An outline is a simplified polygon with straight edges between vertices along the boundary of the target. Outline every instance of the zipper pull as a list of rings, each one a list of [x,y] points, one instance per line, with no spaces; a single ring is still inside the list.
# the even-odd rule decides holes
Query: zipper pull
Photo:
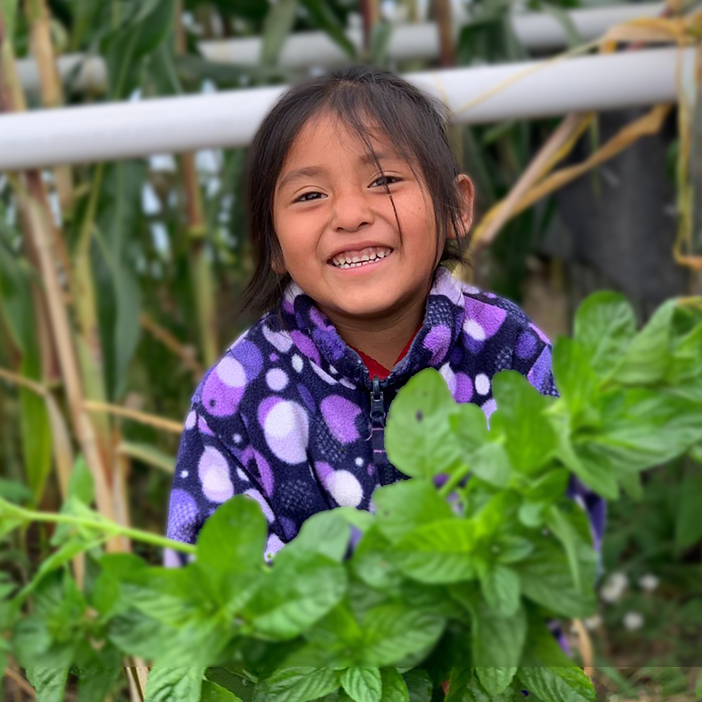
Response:
[[[371,402],[371,433],[373,457],[373,461],[380,484],[385,485],[395,482],[398,477],[395,470],[388,462],[384,446],[385,411],[384,398],[379,379],[373,378],[370,396]]]
[[[380,382],[378,378],[374,378],[372,381],[371,398],[371,409],[370,414],[372,423],[374,427],[379,426],[384,428],[385,413],[383,392],[380,386]]]

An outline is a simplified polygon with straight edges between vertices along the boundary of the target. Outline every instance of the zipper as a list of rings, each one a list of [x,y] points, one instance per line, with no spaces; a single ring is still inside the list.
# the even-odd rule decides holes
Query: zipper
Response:
[[[386,415],[384,394],[378,378],[373,378],[370,394],[371,440],[374,466],[381,485],[389,485],[397,480],[396,472],[387,459],[384,444],[385,419]]]

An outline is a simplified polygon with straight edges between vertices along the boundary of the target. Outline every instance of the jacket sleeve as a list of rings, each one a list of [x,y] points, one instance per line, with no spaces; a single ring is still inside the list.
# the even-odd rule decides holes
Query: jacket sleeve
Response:
[[[268,522],[268,536],[264,557],[267,562],[283,544],[270,504],[264,495],[264,491],[244,465],[209,427],[200,410],[198,403],[193,403],[187,416],[179,448],[169,504],[167,523],[167,536],[172,539],[195,545],[199,533],[205,521],[221,504],[235,495],[247,495],[259,502]],[[165,549],[164,564],[169,567],[183,566],[191,557],[171,549]]]
[[[531,384],[544,395],[559,396],[552,373],[552,346],[548,338],[532,323],[524,316],[519,327],[521,327],[516,340],[513,367],[527,377]],[[566,495],[575,501],[588,515],[594,547],[598,555],[597,582],[603,573],[602,555],[602,541],[606,522],[607,504],[605,499],[582,483],[575,475],[571,474]],[[526,353],[528,346],[534,344],[533,356]]]

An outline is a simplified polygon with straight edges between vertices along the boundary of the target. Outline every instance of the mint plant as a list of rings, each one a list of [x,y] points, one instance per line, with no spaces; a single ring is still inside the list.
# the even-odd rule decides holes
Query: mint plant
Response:
[[[669,301],[637,335],[633,312],[621,296],[605,292],[587,299],[577,314],[574,337],[557,339],[552,362],[560,398],[542,396],[519,374],[506,370],[492,380],[498,409],[488,422],[478,406],[454,402],[443,378],[433,369],[418,374],[400,391],[390,410],[385,438],[390,461],[412,479],[376,489],[373,513],[343,507],[314,515],[268,565],[262,560],[268,526],[259,504],[243,496],[233,497],[207,520],[195,546],[120,527],[92,511],[89,472],[80,462],[74,471],[70,496],[59,515],[36,513],[4,500],[0,501],[1,534],[36,520],[56,522],[53,555],[41,564],[30,584],[18,591],[6,576],[0,583],[0,657],[11,655],[23,666],[41,702],[61,701],[67,680],[77,681],[81,700],[100,701],[114,688],[124,656],[142,657],[151,663],[146,701],[341,702],[428,702],[444,698],[441,681],[450,680],[447,702],[504,702],[525,699],[547,702],[593,702],[595,692],[587,676],[562,651],[547,626],[548,619],[584,618],[594,613],[598,559],[585,510],[564,494],[571,474],[610,501],[622,491],[641,495],[640,471],[700,448],[702,437],[702,303],[699,299]],[[190,554],[193,560],[181,570],[150,566],[135,555],[106,553],[102,545],[119,534]],[[79,588],[67,564],[79,553],[87,554],[84,584]]]

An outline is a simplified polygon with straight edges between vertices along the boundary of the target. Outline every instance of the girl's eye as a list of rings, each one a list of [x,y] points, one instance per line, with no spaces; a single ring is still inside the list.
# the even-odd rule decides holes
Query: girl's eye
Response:
[[[295,199],[293,202],[307,202],[318,198],[309,198],[308,200],[308,196],[322,195],[320,193],[312,191],[310,192],[304,193]]]
[[[389,185],[395,182],[400,182],[401,178],[393,176],[381,176],[375,180],[374,184],[382,181],[382,185]]]

